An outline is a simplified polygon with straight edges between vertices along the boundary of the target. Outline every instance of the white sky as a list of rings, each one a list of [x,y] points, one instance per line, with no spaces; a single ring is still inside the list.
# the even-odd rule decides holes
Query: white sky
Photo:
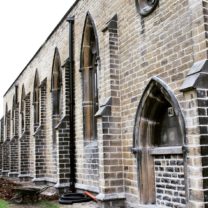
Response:
[[[26,65],[35,53],[44,42],[48,36],[68,10],[75,0],[1,0],[0,3],[0,119],[3,115],[3,96],[7,90]]]

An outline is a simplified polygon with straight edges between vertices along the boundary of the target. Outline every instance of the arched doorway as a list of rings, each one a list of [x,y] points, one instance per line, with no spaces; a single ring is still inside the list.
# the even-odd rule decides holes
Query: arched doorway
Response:
[[[132,149],[136,156],[138,165],[138,180],[141,204],[153,204],[164,205],[168,202],[170,206],[174,206],[175,201],[180,204],[185,204],[186,200],[185,182],[184,157],[183,148],[185,136],[185,125],[182,113],[179,105],[173,93],[167,85],[162,80],[157,77],[153,77],[145,89],[138,107],[135,120],[133,148]],[[180,191],[180,196],[177,195],[177,191]]]

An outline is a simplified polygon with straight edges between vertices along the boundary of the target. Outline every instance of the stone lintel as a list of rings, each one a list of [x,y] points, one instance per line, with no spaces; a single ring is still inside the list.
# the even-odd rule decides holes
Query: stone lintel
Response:
[[[58,183],[60,182],[56,183],[57,184],[53,187],[58,188],[63,188],[70,187],[70,183]]]
[[[11,144],[14,140],[18,139],[18,135],[17,137],[16,135],[12,137],[10,141]]]
[[[47,82],[47,78],[45,78],[40,84],[39,88],[41,88],[45,86]]]
[[[208,61],[207,59],[203,59],[205,60],[202,60],[195,62],[191,68],[191,69],[188,74],[188,76],[201,72],[205,72],[208,73]]]
[[[119,200],[127,198],[125,197],[125,193],[121,192],[123,193],[115,193],[109,194],[99,193],[96,197],[97,200],[104,201]]]
[[[10,177],[18,177],[19,176],[19,172],[9,172],[8,175]]]
[[[25,129],[24,131],[21,135],[20,137],[20,141],[25,137],[26,133]]]
[[[42,127],[42,125],[39,125],[33,135],[33,136],[37,136],[41,131]]]
[[[3,145],[5,145],[6,143],[6,146],[9,142],[10,144],[10,139],[6,138],[6,140],[4,140]]]
[[[29,174],[20,174],[19,173],[18,178],[31,178],[33,177]]]
[[[57,180],[49,177],[43,177],[39,178],[35,178],[31,181],[34,182],[44,182],[57,183]]]
[[[9,173],[9,170],[2,170],[2,173]]]
[[[117,24],[118,18],[116,13],[106,24],[106,25],[102,31],[103,32],[104,32],[110,29],[115,29],[116,31],[117,27]]]
[[[90,191],[95,193],[99,193],[99,187],[95,186],[89,185],[84,184],[76,183],[75,186],[77,189]]]
[[[64,123],[65,121],[69,121],[69,116],[65,116],[61,118],[59,123],[55,126],[55,129],[63,128],[64,126],[62,125],[66,125]]]
[[[1,175],[4,176],[8,177],[9,170],[2,170]]]
[[[208,77],[208,60],[202,60],[195,63],[194,63],[189,72],[187,76],[180,89],[180,91],[185,92],[194,89],[198,88],[205,89],[203,88],[208,88],[208,81],[207,83]]]
[[[43,177],[39,178],[35,178],[31,181],[34,182],[40,182],[45,181],[45,178],[41,178]]]
[[[167,155],[167,154],[171,155],[178,154],[176,155],[181,154],[183,153],[182,148],[182,146],[171,146],[173,147],[169,146],[171,147],[162,147],[154,148],[150,149],[150,154],[155,155]]]
[[[70,68],[71,60],[70,56],[69,58],[66,59],[64,63],[61,67],[64,68]]]
[[[96,112],[95,117],[101,117],[105,115],[108,115],[109,114],[109,110],[108,112],[110,106],[112,105],[112,97],[107,97],[109,98],[104,99],[101,105],[100,106],[99,110]]]
[[[30,98],[30,93],[31,95],[30,91],[26,96],[25,94],[24,100],[25,100],[29,98]]]

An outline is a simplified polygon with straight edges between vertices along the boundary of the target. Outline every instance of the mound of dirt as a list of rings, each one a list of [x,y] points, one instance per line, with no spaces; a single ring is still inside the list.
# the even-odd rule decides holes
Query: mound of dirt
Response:
[[[6,200],[11,199],[14,195],[13,187],[14,188],[18,186],[20,186],[19,184],[15,183],[15,182],[4,178],[0,178],[0,199],[2,199]]]
[[[14,197],[15,193],[14,189],[18,187],[24,187],[25,185],[25,183],[16,182],[3,177],[1,178],[0,179],[0,199],[9,200],[13,197]],[[55,192],[51,192],[50,194],[43,192],[38,196],[39,200],[47,200],[49,201],[54,200],[58,200],[59,196]],[[33,186],[34,188],[34,184],[33,184],[29,186]],[[40,186],[39,188],[41,188]],[[28,184],[27,185],[28,187]]]

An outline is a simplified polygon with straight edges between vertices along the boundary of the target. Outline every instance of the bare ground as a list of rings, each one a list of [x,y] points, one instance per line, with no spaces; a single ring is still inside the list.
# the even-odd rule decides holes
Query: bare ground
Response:
[[[99,208],[99,206],[94,202],[79,203],[71,205],[61,205],[56,202],[53,203],[55,204],[60,208]],[[9,208],[44,208],[44,206],[42,206],[39,204],[32,204],[34,205],[26,204],[22,205],[10,204]]]
[[[2,199],[8,201],[9,201],[9,208],[47,208],[50,206],[46,206],[40,202],[41,203],[36,203],[18,204],[10,203],[10,200],[14,195],[15,194],[14,189],[19,186],[19,184],[13,181],[9,180],[5,178],[0,178],[0,199]],[[58,200],[53,200],[58,198],[57,197],[57,196],[50,198],[44,197],[40,197],[44,200],[50,200],[50,204],[51,203],[57,206],[55,207],[62,208],[99,208],[99,206],[94,202],[77,203],[72,205],[60,205],[58,202]],[[52,200],[54,201],[51,201]]]

